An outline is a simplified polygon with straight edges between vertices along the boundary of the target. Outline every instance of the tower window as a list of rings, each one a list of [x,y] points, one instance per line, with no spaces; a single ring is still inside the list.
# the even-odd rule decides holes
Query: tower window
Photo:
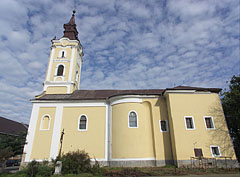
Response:
[[[79,123],[78,130],[82,131],[86,131],[87,129],[87,117],[85,115],[81,115],[79,119]]]
[[[129,113],[129,117],[128,126],[130,128],[137,128],[138,126],[138,120],[136,112],[132,111]]]
[[[49,130],[50,120],[50,116],[49,115],[45,115],[45,117],[44,115],[41,121],[41,125],[40,129],[43,130]]]
[[[185,125],[187,130],[194,130],[195,128],[193,117],[189,117],[191,116],[187,117],[183,117],[185,118]]]
[[[66,50],[60,50],[58,54],[58,58],[65,58],[66,56],[66,52],[67,54]]]
[[[57,72],[57,76],[63,76],[64,66],[63,65],[59,65],[58,68]]]

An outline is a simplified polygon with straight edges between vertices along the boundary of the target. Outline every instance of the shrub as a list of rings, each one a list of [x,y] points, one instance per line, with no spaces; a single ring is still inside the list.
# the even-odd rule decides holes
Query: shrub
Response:
[[[22,175],[25,176],[23,175],[30,177],[34,177],[39,176],[44,177],[48,177],[52,175],[54,171],[54,167],[48,166],[48,162],[44,161],[45,162],[40,163],[34,160],[33,161],[29,163],[26,167],[27,168],[25,168],[17,173],[18,175]]]
[[[36,161],[34,160],[28,164],[26,168],[25,173],[30,177],[35,177],[38,171],[38,169],[39,163]]]
[[[44,177],[48,177],[52,175],[54,171],[54,167],[49,166],[45,164],[40,164],[38,168],[37,177],[38,175]]]
[[[89,154],[84,151],[82,151],[76,150],[78,151],[68,152],[68,153],[63,155],[60,159],[62,162],[62,173],[65,174],[76,174],[88,172],[91,172],[91,167]]]

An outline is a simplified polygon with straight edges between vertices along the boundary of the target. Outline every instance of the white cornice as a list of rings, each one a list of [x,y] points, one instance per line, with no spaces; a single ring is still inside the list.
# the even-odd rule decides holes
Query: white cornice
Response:
[[[128,103],[132,102],[137,103],[142,103],[142,99],[147,98],[159,98],[159,95],[122,95],[120,96],[114,96],[108,99],[110,103],[110,105],[113,105],[123,103]]]
[[[167,90],[164,92],[164,97],[166,94],[173,93],[194,93],[197,91],[195,90]]]
[[[71,85],[75,83],[74,82],[62,81],[47,81],[43,83],[45,84],[43,85],[48,85],[61,86]]]
[[[48,103],[46,104],[50,103],[49,104],[53,103],[54,105],[61,104],[86,104],[91,103],[89,104],[94,103],[100,103],[107,104],[105,100],[62,100],[58,99],[60,100],[29,100],[33,103],[36,104],[40,103],[38,104],[43,104]]]
[[[49,101],[45,102],[41,100],[42,101],[38,100],[33,100],[34,105],[44,107],[55,107],[59,105],[63,106],[64,107],[91,107],[106,106],[107,104],[103,101],[98,101],[100,102],[95,101],[89,102],[91,101],[83,102],[73,102],[72,100],[70,101],[66,101],[62,102],[64,101],[59,102],[55,101],[56,102],[52,101]]]
[[[206,91],[189,90],[167,90],[164,92],[164,96],[166,96],[166,95],[171,93],[176,94],[212,94],[212,92],[208,91],[204,92]]]
[[[68,41],[69,43],[74,42],[81,44],[80,43],[78,40],[70,40],[69,38],[63,37],[58,40],[57,39],[53,40],[52,39],[52,43],[60,43],[64,41]]]

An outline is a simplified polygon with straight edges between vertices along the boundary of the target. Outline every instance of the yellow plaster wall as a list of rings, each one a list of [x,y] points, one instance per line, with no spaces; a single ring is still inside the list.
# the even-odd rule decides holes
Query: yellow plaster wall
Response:
[[[231,141],[226,124],[220,101],[218,94],[213,93],[211,94],[172,94],[174,93],[168,95],[169,112],[171,121],[171,127],[173,130],[173,137],[176,155],[175,160],[189,160],[191,156],[194,156],[194,148],[202,148],[203,154],[206,157],[212,157],[210,149],[210,145],[216,145],[220,146],[220,151],[222,156],[228,156],[236,158],[234,152]],[[193,116],[195,124],[195,130],[186,130],[185,125],[184,116]],[[214,123],[217,130],[207,130],[205,126],[204,116],[213,116]]]
[[[143,100],[143,104],[146,104],[146,107],[149,107],[152,119],[153,125],[154,145],[156,160],[170,160],[172,159],[170,143],[169,134],[169,132],[161,132],[160,129],[159,121],[162,120],[167,120],[167,115],[165,101],[163,97],[158,97],[160,98],[145,99]]]
[[[111,138],[112,144],[112,148],[111,157],[116,159],[121,158],[154,158],[153,140],[151,120],[149,107],[143,104],[139,103],[123,103],[117,104],[112,106],[112,134]],[[136,111],[138,116],[138,128],[128,128],[128,115],[131,110]]]
[[[80,150],[84,150],[89,154],[91,158],[103,159],[105,154],[105,126],[106,112],[106,108],[104,107],[64,107],[63,112],[63,114],[61,132],[64,128],[65,135],[64,133],[62,152],[66,153],[70,151]],[[78,128],[78,123],[79,117],[83,114],[87,116],[88,125],[87,127],[87,131],[79,131]]]
[[[46,94],[56,94],[67,93],[67,87],[63,86],[49,86],[48,88],[47,86]]]
[[[55,107],[40,107],[39,110],[38,118],[36,127],[35,134],[33,142],[32,152],[30,158],[30,160],[37,159],[47,159],[49,158],[51,145],[53,129],[54,122],[56,109]],[[40,130],[41,123],[42,117],[46,114],[48,114],[50,117],[50,125],[49,130]]]

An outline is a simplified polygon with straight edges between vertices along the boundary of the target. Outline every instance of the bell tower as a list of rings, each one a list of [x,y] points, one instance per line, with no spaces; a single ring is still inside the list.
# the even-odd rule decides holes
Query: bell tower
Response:
[[[82,46],[78,37],[78,33],[75,22],[75,11],[73,11],[72,17],[68,23],[64,25],[64,36],[59,39],[54,38],[51,42],[52,42],[51,51],[48,64],[48,67],[45,80],[43,86],[43,91],[47,94],[69,94],[78,89],[79,89],[80,77],[81,68],[83,55]]]

